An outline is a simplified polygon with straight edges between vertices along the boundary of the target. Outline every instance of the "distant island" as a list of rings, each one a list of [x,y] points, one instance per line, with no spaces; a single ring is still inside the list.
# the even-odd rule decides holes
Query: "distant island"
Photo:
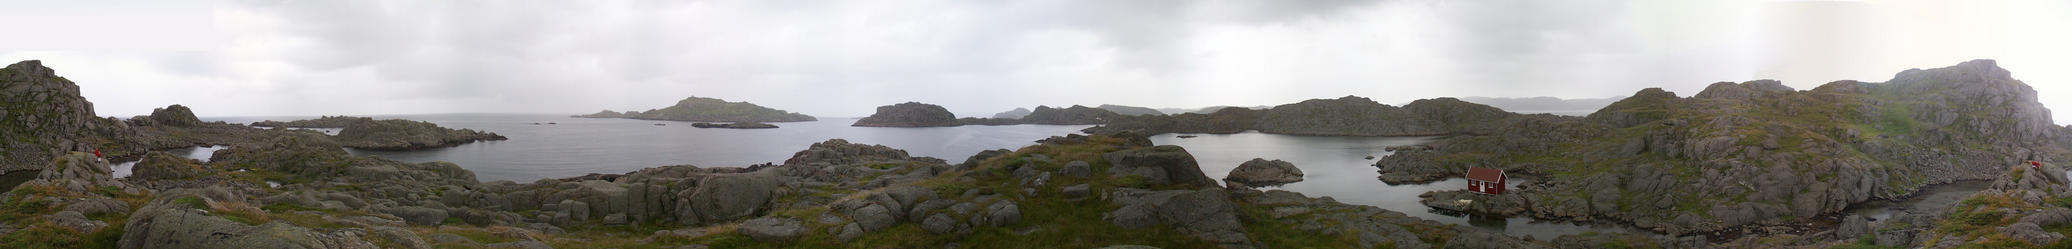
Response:
[[[954,115],[941,106],[914,102],[906,102],[897,104],[878,107],[876,112],[872,115],[858,120],[851,126],[870,127],[930,127],[953,126],[961,125]]]
[[[815,117],[787,111],[769,108],[745,102],[729,102],[721,99],[698,97],[693,96],[682,100],[671,106],[645,111],[636,111],[618,112],[607,110],[585,115],[575,115],[571,117],[586,118],[620,118],[650,120],[687,121],[704,122],[790,122],[817,121]]]
[[[1104,124],[1112,120],[1121,119],[1124,115],[1104,109],[1076,105],[1066,108],[1054,108],[1046,106],[1040,106],[1019,118],[958,118],[946,109],[937,105],[914,102],[908,102],[878,107],[873,115],[859,120],[851,126],[868,127],[940,127],[970,125],[1008,125],[1031,124],[1058,125],[1087,125]],[[1013,113],[1003,113],[995,117],[1006,116]]]
[[[1463,101],[1496,107],[1507,111],[1526,114],[1543,113],[1562,115],[1579,115],[1594,112],[1624,98],[1619,97],[1577,99],[1567,99],[1551,97],[1508,98],[1488,97],[1459,97]]]
[[[1246,108],[1222,108],[1210,114],[1185,113],[1176,115],[1124,117],[1101,126],[1085,129],[1091,133],[1115,133],[1127,131],[1148,134],[1175,133],[1209,133],[1224,134],[1255,130],[1267,133],[1297,135],[1340,136],[1427,136],[1452,134],[1472,128],[1483,120],[1496,118],[1509,113],[1497,108],[1467,102],[1452,98],[1420,99],[1402,107],[1383,104],[1364,97],[1347,96],[1335,99],[1315,99],[1258,110]]]

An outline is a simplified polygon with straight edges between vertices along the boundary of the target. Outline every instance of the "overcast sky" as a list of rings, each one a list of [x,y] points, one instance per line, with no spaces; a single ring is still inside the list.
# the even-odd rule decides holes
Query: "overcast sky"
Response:
[[[201,116],[458,113],[475,112],[566,114],[658,108],[688,96],[716,97],[820,116],[865,116],[877,106],[906,101],[940,104],[964,116],[985,116],[1016,107],[1112,104],[1158,107],[1252,106],[1359,94],[1388,104],[1441,96],[1602,98],[1628,95],[1645,87],[1661,87],[1689,97],[1711,82],[1777,79],[1802,90],[1839,79],[1884,81],[1903,69],[1940,67],[1978,58],[1992,58],[2038,90],[2062,124],[2070,121],[2072,93],[2072,3],[2062,1],[968,1],[0,1],[0,21],[9,35],[0,39],[0,61],[41,60],[78,84],[102,115],[127,117],[175,103],[193,106]]]

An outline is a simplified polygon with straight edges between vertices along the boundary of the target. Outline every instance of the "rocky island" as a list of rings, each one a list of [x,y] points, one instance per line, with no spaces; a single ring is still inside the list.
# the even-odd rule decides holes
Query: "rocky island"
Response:
[[[940,106],[915,102],[906,102],[897,104],[877,107],[876,112],[869,116],[858,120],[851,126],[870,127],[937,127],[962,125],[954,115],[946,109]]]
[[[318,119],[288,121],[284,122],[271,120],[252,123],[255,127],[341,128],[334,139],[346,147],[358,149],[395,151],[404,150],[415,150],[455,146],[472,142],[506,140],[507,138],[496,133],[464,129],[450,129],[428,122],[396,119],[380,120],[364,117],[336,116],[325,116]]]
[[[637,111],[617,112],[606,110],[591,114],[571,116],[582,118],[625,118],[629,119],[709,122],[790,122],[817,121],[812,116],[764,107],[746,102],[729,102],[721,99],[698,97],[693,96],[680,101],[674,105],[658,109],[652,109],[645,111]]]

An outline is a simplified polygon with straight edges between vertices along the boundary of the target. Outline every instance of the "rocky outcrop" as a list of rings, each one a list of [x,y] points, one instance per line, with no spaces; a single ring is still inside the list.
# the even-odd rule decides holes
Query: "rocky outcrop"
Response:
[[[778,126],[765,123],[755,122],[716,123],[710,123],[700,122],[698,123],[693,123],[692,126],[698,128],[714,128],[737,129],[766,129],[779,128]]]
[[[204,187],[212,185],[218,185],[227,180],[223,175],[223,171],[204,165],[200,161],[189,159],[163,152],[154,151],[146,154],[143,159],[133,165],[132,173],[122,181],[153,189],[163,189]]]
[[[1086,125],[1103,124],[1125,116],[1108,110],[1076,105],[1067,108],[1054,108],[1046,106],[1039,106],[1029,114],[1021,118],[1022,122],[1028,124],[1063,125]]]
[[[818,120],[812,116],[764,107],[747,102],[729,102],[721,99],[697,97],[693,96],[679,101],[674,105],[662,108],[643,111],[629,111],[622,113],[606,110],[593,114],[571,116],[583,118],[624,118],[650,120],[661,120],[707,122],[797,122]]]
[[[238,202],[233,194],[208,194],[203,191],[169,191],[131,215],[124,227],[124,232],[119,243],[121,248],[378,248],[352,232],[319,232],[306,228],[279,222],[248,226],[205,211],[216,208],[217,203]]]
[[[1251,186],[1274,186],[1303,181],[1304,174],[1301,170],[1291,163],[1279,160],[1273,160],[1269,161],[1261,158],[1256,158],[1241,164],[1228,173],[1224,180]]]
[[[186,127],[198,126],[202,123],[189,108],[176,104],[163,108],[154,109],[149,118],[157,124]]]
[[[1103,104],[1096,107],[1095,108],[1109,111],[1119,115],[1128,116],[1155,115],[1164,115],[1166,114],[1155,109],[1143,107],[1117,105]]]
[[[851,126],[868,127],[930,127],[953,126],[961,125],[953,114],[940,106],[915,102],[907,102],[897,104],[878,107],[873,115],[858,120]]]
[[[71,151],[90,152],[97,149],[111,147],[93,141],[110,133],[120,133],[127,130],[121,123],[95,116],[93,104],[79,95],[79,86],[68,80],[55,74],[55,70],[42,66],[41,61],[30,60],[16,63],[0,69],[0,141],[6,141],[0,144],[0,173],[35,169],[49,164],[52,159]]]
[[[1015,109],[999,113],[992,116],[993,119],[1020,119],[1026,116],[1031,113],[1031,110],[1024,108],[1015,108]]]
[[[1109,152],[1102,156],[1113,165],[1107,171],[1110,176],[1119,179],[1134,179],[1129,181],[1140,181],[1144,184],[1155,185],[1176,185],[1200,187],[1219,186],[1215,181],[1204,174],[1193,157],[1183,147],[1168,145]]]
[[[373,120],[351,123],[338,132],[337,138],[344,146],[357,149],[378,150],[414,150],[455,146],[478,141],[506,140],[506,137],[490,132],[486,132],[469,129],[449,129],[429,122],[393,119],[389,120]]]
[[[1109,201],[1123,207],[1102,215],[1104,219],[1122,228],[1141,229],[1161,225],[1174,228],[1187,235],[1214,243],[1223,248],[1259,248],[1247,235],[1238,206],[1232,202],[1229,195],[1219,188],[1205,188],[1198,190],[1175,190],[1157,191],[1123,188],[1114,190],[1107,194]]]
[[[1990,179],[2005,171],[1997,167],[2032,160],[2051,162],[2072,158],[2064,127],[2052,125],[2030,88],[1987,61],[1972,61],[1951,67],[1903,72],[1884,84],[1840,81],[1802,92],[1770,80],[1714,84],[1689,99],[1660,89],[1646,89],[1583,118],[1542,115],[1519,115],[1476,126],[1458,136],[1429,143],[1430,149],[1395,152],[1377,162],[1381,179],[1394,183],[1428,181],[1460,176],[1467,166],[1502,168],[1508,173],[1547,176],[1529,190],[1517,191],[1534,217],[1582,220],[1609,219],[1676,234],[1715,231],[1748,225],[1808,219],[1868,200],[1899,198],[1930,184]],[[1478,120],[1501,115],[1486,111],[1454,120]]]
[[[1316,99],[1278,106],[1263,112],[1255,127],[1262,132],[1297,135],[1350,136],[1411,136],[1444,134],[1445,128],[1442,123],[1426,119],[1404,109],[1379,103],[1363,97],[1348,96],[1336,99]]]

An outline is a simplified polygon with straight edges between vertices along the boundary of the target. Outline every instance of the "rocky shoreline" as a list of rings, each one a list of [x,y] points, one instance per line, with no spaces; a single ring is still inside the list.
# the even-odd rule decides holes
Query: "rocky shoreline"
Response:
[[[493,133],[448,129],[417,121],[368,119],[347,124],[337,137],[310,131],[198,122],[190,109],[175,104],[129,120],[96,117],[76,86],[31,60],[0,69],[0,89],[7,98],[0,138],[11,142],[0,160],[0,172],[36,172],[33,178],[0,194],[0,246],[11,248],[936,248],[1102,248],[1126,244],[1163,248],[1739,248],[1873,246],[1944,248],[1977,245],[2008,247],[2072,246],[2064,232],[2072,227],[2072,185],[2056,164],[2072,155],[2072,128],[2053,125],[2030,89],[1987,60],[1952,67],[1904,72],[1887,83],[1838,82],[1801,92],[1770,82],[1720,83],[1688,99],[1659,89],[1644,90],[1589,117],[1511,114],[1440,98],[1391,109],[1362,98],[1306,101],[1286,110],[1227,108],[1216,113],[1126,117],[1111,127],[1151,127],[1052,137],[1023,148],[983,151],[956,165],[889,147],[832,139],[807,146],[782,163],[739,167],[663,166],[628,172],[531,181],[478,181],[473,172],[449,162],[410,163],[345,153],[352,146],[408,148],[488,139]],[[1375,164],[1383,175],[1411,181],[1450,178],[1467,166],[1499,168],[1535,181],[1502,196],[1443,191],[1421,196],[1426,205],[1470,212],[1629,224],[1664,234],[1588,233],[1550,238],[1518,238],[1471,226],[1450,225],[1379,208],[1280,190],[1261,190],[1208,178],[1186,147],[1153,145],[1141,131],[1250,128],[1285,134],[1375,134],[1436,132],[1455,135],[1421,147],[1403,147]],[[1910,196],[1926,185],[1959,180],[1992,180],[1991,187],[1944,208],[1899,214],[1877,221],[1835,213],[1862,201]],[[1261,159],[1233,175],[1249,181],[1284,182],[1301,179],[1292,165]],[[191,144],[231,144],[206,163],[148,149]],[[119,180],[95,151],[141,159],[133,176]],[[1358,119],[1359,127],[1313,127],[1332,119]],[[1349,112],[1348,117],[1285,120]]]

